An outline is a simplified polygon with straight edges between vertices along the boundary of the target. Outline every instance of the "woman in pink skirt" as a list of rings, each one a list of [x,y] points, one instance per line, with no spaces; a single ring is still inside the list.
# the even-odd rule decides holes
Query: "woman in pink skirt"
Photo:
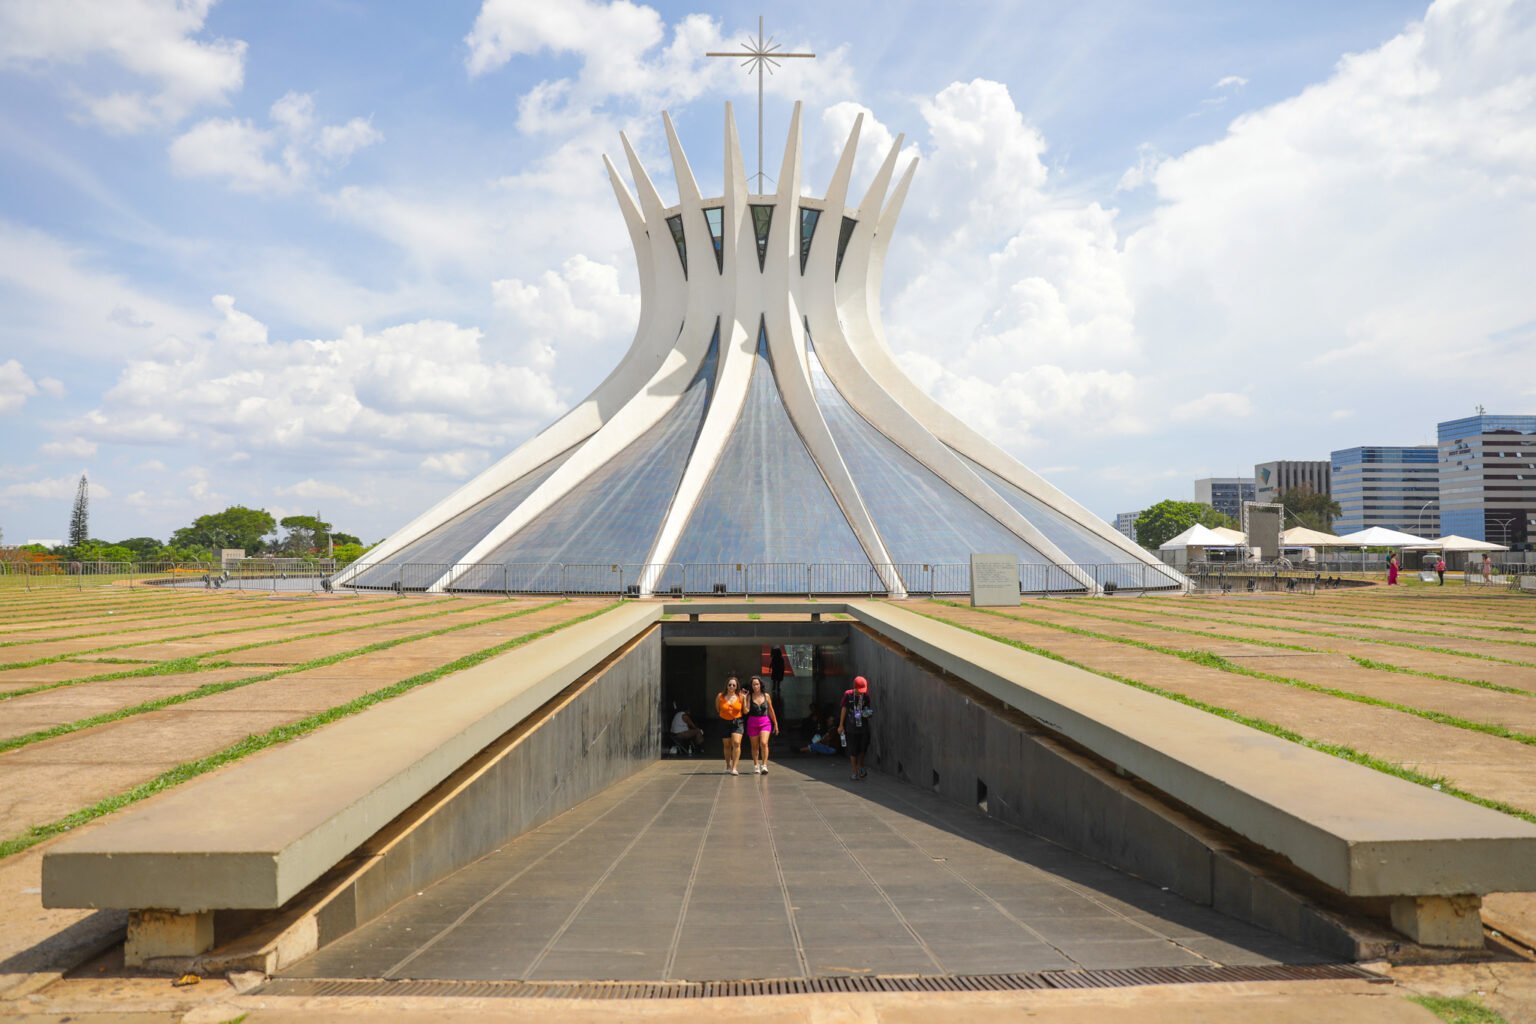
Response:
[[[778,725],[771,696],[765,691],[760,677],[752,676],[747,695],[746,733],[750,740],[754,764],[754,774],[766,774],[768,770],[770,734],[778,733]]]

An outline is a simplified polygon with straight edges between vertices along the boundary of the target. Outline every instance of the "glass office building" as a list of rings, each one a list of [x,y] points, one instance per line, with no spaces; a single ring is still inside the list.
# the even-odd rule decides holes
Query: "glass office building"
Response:
[[[1332,495],[1341,508],[1341,515],[1333,521],[1334,532],[1342,535],[1377,526],[1431,538],[1440,536],[1438,449],[1433,445],[1416,446],[1360,446],[1332,452],[1330,460]]]
[[[1479,415],[1438,423],[1440,523],[1443,532],[1506,545],[1514,549],[1528,550],[1536,540],[1536,415]]]

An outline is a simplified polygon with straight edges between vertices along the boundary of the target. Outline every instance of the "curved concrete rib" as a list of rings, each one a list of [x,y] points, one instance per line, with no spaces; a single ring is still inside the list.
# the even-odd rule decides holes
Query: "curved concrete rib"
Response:
[[[641,594],[652,595],[662,570],[658,567],[669,561],[740,416],[748,395],[756,350],[756,320],[749,330],[738,314],[742,291],[747,285],[739,279],[745,269],[744,258],[749,258],[751,273],[757,273],[755,241],[747,211],[749,194],[732,105],[726,104],[724,125],[725,193],[723,197],[722,232],[725,260],[724,268],[695,283],[702,300],[710,302],[719,310],[721,338],[716,375],[708,411],[681,479],[647,559],[648,568],[642,573]],[[708,271],[715,271],[712,241],[707,241]]]
[[[777,387],[791,422],[802,439],[870,562],[876,566],[885,587],[893,596],[906,597],[902,582],[890,567],[892,561],[815,400],[807,368],[801,317],[794,295],[801,287],[798,273],[800,160],[799,149],[801,105],[795,104],[777,193],[775,220],[783,219],[785,226],[776,245],[771,232],[762,293],[774,299],[763,303],[768,347]]]
[[[366,561],[352,564],[335,576],[334,583],[345,584],[368,565],[384,562],[444,523],[590,437],[638,392],[638,367],[659,361],[665,355],[654,328],[658,312],[655,253],[648,239],[643,215],[610,159],[605,155],[603,160],[635,252],[641,290],[641,312],[634,340],[621,361],[589,395],[555,422],[401,528],[369,552]]]
[[[689,291],[666,220],[661,198],[626,136],[620,136],[640,197],[640,207],[645,227],[643,245],[655,269],[657,314],[650,324],[643,347],[652,358],[635,361],[624,384],[632,387],[630,398],[592,433],[586,443],[478,542],[460,561],[471,564],[481,561],[657,423],[675,406],[706,356],[711,335],[689,330],[683,320]],[[448,569],[426,589],[439,593],[451,582],[454,570]],[[671,326],[675,323],[683,324],[682,330]]]
[[[860,255],[867,261],[857,283],[850,285],[850,306],[864,328],[852,340],[868,342],[858,346],[857,356],[878,384],[910,411],[919,422],[945,444],[1072,519],[1078,525],[1127,553],[1127,560],[1153,566],[1177,579],[1177,574],[1097,516],[978,433],[912,382],[896,361],[885,338],[879,310],[884,263],[894,225],[918,163],[914,157],[882,214],[868,250]]]

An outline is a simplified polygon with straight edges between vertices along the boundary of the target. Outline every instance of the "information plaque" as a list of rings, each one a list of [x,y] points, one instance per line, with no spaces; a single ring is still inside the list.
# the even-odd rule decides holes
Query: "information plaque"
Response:
[[[1012,555],[971,554],[971,607],[984,607],[1019,606],[1021,602],[1018,558]]]

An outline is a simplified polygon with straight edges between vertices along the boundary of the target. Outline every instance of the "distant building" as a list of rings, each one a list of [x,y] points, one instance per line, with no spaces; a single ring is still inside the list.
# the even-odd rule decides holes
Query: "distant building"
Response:
[[[1536,541],[1536,415],[1480,415],[1438,423],[1440,526],[1443,532],[1523,549]]]
[[[1194,483],[1194,500],[1208,505],[1229,516],[1235,521],[1240,521],[1242,502],[1255,500],[1255,479],[1237,477],[1233,478],[1213,478],[1197,479]]]
[[[1135,523],[1140,514],[1140,511],[1118,513],[1113,523],[1116,530],[1131,540],[1136,541],[1136,532]]]
[[[1404,446],[1360,446],[1332,452],[1330,462],[1331,494],[1341,507],[1341,514],[1333,522],[1334,531],[1342,535],[1377,526],[1433,538],[1440,535],[1439,490],[1439,453],[1436,445]]]
[[[1319,494],[1330,494],[1330,463],[1326,460],[1282,460],[1262,463],[1255,466],[1256,500],[1262,503],[1277,503],[1281,494],[1295,487],[1306,487]]]

